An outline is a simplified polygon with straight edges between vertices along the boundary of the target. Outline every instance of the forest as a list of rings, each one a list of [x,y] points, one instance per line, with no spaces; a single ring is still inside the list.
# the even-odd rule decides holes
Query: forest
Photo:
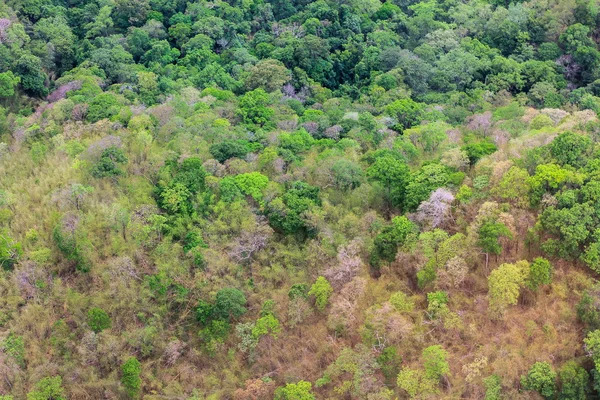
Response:
[[[0,0],[0,400],[288,400],[515,399],[580,400],[600,398],[600,0]]]

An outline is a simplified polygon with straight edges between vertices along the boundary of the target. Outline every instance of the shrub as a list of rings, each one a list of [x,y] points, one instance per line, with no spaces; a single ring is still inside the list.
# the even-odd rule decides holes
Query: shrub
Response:
[[[109,316],[105,311],[100,308],[95,307],[88,311],[87,320],[88,326],[96,333],[98,333],[105,329],[111,328],[111,320]]]
[[[556,391],[556,384],[555,382],[557,374],[553,370],[550,364],[543,362],[536,362],[529,370],[526,376],[521,376],[521,384],[525,390],[532,390],[536,391],[545,398],[549,399],[553,397]]]
[[[315,296],[315,305],[319,311],[323,311],[327,306],[329,302],[329,298],[333,292],[333,289],[331,285],[328,280],[321,276],[320,276],[312,286],[307,294]]]
[[[141,387],[141,365],[139,361],[134,357],[129,357],[121,366],[121,382],[125,388],[126,392],[130,398],[137,398],[139,394]]]

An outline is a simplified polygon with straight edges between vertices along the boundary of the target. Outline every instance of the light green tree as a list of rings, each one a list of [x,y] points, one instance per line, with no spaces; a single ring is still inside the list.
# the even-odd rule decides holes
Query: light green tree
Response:
[[[330,297],[333,292],[333,288],[327,279],[321,276],[316,279],[316,281],[311,287],[308,294],[315,297],[315,305],[319,311],[323,311],[327,306],[329,302]]]
[[[550,364],[546,362],[535,362],[526,375],[521,377],[521,384],[525,390],[533,390],[538,392],[542,396],[547,399],[553,398],[556,391],[556,373],[552,368]]]
[[[491,272],[488,281],[489,291],[488,293],[490,310],[494,316],[501,316],[510,305],[516,305],[520,294],[520,290],[524,283],[527,276],[529,265],[528,261],[520,261],[515,264],[503,264]]]

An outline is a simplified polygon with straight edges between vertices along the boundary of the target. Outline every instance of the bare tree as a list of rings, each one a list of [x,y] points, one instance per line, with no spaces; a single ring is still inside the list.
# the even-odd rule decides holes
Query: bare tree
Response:
[[[324,275],[334,288],[338,289],[342,287],[357,276],[363,263],[360,255],[361,249],[361,240],[355,239],[346,245],[340,248],[337,255],[337,264],[329,268],[325,271]]]
[[[420,205],[415,215],[415,220],[425,226],[432,228],[438,228],[442,227],[452,219],[451,211],[452,211],[451,205],[455,198],[451,192],[444,188],[439,188],[432,193],[429,199]]]
[[[243,231],[239,237],[235,241],[228,253],[231,258],[238,263],[244,263],[249,261],[255,253],[265,248],[273,233],[272,229],[263,217],[257,224],[254,229],[247,231]]]

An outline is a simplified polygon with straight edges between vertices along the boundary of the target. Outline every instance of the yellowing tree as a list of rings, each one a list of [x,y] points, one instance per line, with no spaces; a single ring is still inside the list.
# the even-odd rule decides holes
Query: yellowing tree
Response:
[[[495,316],[501,316],[509,305],[516,305],[520,294],[520,289],[524,284],[528,274],[529,266],[529,262],[525,261],[520,261],[515,264],[503,264],[493,271],[491,273],[488,279],[489,293],[488,291],[490,312]]]

